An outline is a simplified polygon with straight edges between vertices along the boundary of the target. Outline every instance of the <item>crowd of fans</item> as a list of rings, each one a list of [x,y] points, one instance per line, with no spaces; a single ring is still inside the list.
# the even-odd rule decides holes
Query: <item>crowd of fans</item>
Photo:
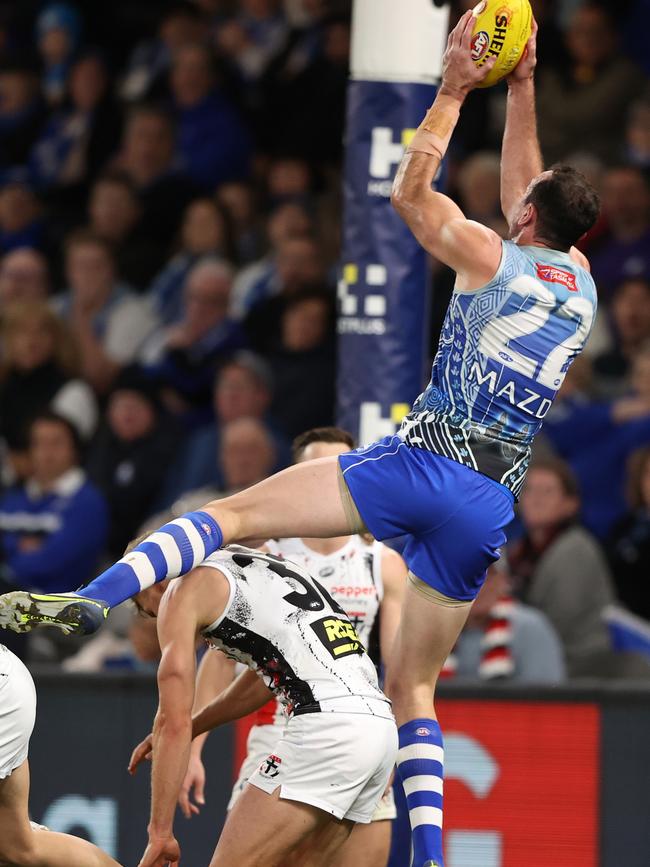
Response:
[[[335,285],[341,223],[340,188],[350,40],[350,3],[343,0],[199,0],[167,4],[118,2],[110,14],[84,2],[0,4],[0,588],[76,589],[144,527],[256,482],[289,463],[291,439],[308,428],[335,422]],[[613,663],[603,612],[616,602],[650,621],[650,68],[643,38],[650,16],[644,2],[588,3],[577,0],[533,1],[539,25],[538,115],[545,160],[570,162],[587,174],[602,195],[602,218],[581,245],[592,261],[601,311],[586,352],[572,367],[544,426],[507,555],[507,570],[491,575],[456,655],[481,676],[512,676],[517,667],[484,667],[480,647],[494,617],[512,625],[513,653],[535,681],[625,671]],[[469,216],[507,233],[499,203],[499,146],[504,117],[505,87],[470,94],[450,151],[449,190]],[[434,347],[454,275],[434,262],[431,343]],[[124,627],[117,655],[123,654],[127,632],[150,660],[150,642],[138,627]],[[456,2],[452,19],[472,3]]]

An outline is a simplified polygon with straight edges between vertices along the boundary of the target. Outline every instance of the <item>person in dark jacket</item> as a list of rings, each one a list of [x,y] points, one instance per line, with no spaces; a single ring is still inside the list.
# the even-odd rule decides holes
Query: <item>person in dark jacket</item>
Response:
[[[609,560],[619,598],[633,613],[650,621],[650,446],[646,446],[632,455],[628,467],[628,497],[630,508],[628,513],[615,528],[607,546]]]
[[[96,570],[105,545],[108,529],[108,514],[104,498],[88,479],[80,464],[80,442],[76,429],[62,416],[49,412],[38,416],[31,425],[29,443],[30,475],[26,482],[8,490],[0,500],[0,543],[3,560],[3,582],[12,586],[43,592],[58,590],[72,591],[90,579]]]
[[[108,550],[111,557],[119,556],[142,523],[153,509],[165,478],[164,472],[174,456],[178,440],[177,429],[163,416],[156,391],[150,382],[134,370],[126,370],[119,379],[108,400],[106,420],[91,446],[87,463],[88,474],[105,496],[109,507],[111,522],[108,544]]]

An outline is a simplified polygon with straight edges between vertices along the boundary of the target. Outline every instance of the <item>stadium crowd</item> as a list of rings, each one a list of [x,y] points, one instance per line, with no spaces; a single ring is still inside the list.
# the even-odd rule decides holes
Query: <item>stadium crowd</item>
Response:
[[[340,0],[202,0],[165,4],[119,0],[100,10],[92,3],[26,3],[0,2],[0,589],[72,590],[91,578],[103,562],[120,556],[127,541],[161,513],[181,513],[211,498],[251,485],[289,463],[291,439],[306,429],[335,423],[336,275],[341,219],[340,191],[350,39],[350,3]],[[530,679],[643,673],[644,667],[616,665],[603,613],[615,602],[650,622],[650,69],[644,37],[650,23],[650,10],[643,0],[594,4],[571,0],[536,0],[533,5],[539,24],[538,111],[541,143],[547,163],[567,161],[587,174],[603,196],[602,218],[583,243],[599,289],[600,315],[585,355],[574,364],[545,423],[512,533],[505,568],[491,576],[463,639],[474,661],[464,671],[482,676],[481,637],[497,622],[512,627],[512,654],[549,662]],[[468,216],[507,233],[499,203],[499,147],[504,115],[505,86],[470,94],[450,152],[449,188]],[[156,645],[144,624],[116,616],[117,625],[64,663],[71,669],[111,664],[147,664],[156,658]],[[44,635],[12,640],[30,660],[56,660],[79,648]],[[433,263],[432,348],[451,292],[453,274]],[[512,677],[521,666],[507,664],[484,676]],[[447,674],[463,674],[452,657]],[[473,4],[458,2],[452,18]]]

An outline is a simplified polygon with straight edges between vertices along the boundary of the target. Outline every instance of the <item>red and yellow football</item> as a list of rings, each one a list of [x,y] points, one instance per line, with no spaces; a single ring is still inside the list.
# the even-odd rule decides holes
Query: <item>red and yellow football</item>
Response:
[[[493,86],[510,73],[521,59],[532,30],[532,11],[529,0],[482,0],[473,10],[474,22],[472,45],[472,58],[479,68],[492,56],[496,57],[495,65],[479,87]]]

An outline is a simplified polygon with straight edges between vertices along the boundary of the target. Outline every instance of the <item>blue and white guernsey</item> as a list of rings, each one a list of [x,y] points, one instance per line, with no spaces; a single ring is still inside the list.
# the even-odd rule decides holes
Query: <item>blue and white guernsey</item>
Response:
[[[597,307],[596,287],[590,274],[565,253],[538,247],[522,247],[504,240],[501,264],[494,278],[480,290],[454,291],[445,319],[429,385],[415,402],[399,433],[408,444],[438,453],[476,470],[505,485],[516,497],[521,490],[530,458],[531,446],[574,358],[582,351],[591,330]]]

